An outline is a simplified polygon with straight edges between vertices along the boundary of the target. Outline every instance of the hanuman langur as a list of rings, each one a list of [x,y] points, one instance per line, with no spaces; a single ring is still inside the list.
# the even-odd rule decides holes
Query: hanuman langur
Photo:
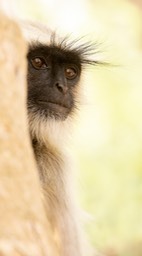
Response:
[[[99,62],[91,60],[92,44],[81,43],[81,40],[70,41],[69,37],[60,38],[54,33],[48,29],[40,25],[35,24],[23,25],[24,34],[28,41],[28,52],[27,56],[28,62],[28,72],[27,76],[28,86],[27,104],[29,125],[30,134],[34,152],[37,163],[40,180],[43,193],[43,199],[46,210],[47,216],[52,226],[53,236],[56,242],[58,249],[58,256],[89,256],[84,250],[84,242],[82,239],[82,232],[80,226],[80,218],[74,202],[72,178],[71,177],[71,167],[66,154],[66,146],[68,143],[68,138],[72,132],[71,129],[74,117],[79,107],[79,100],[80,96],[82,71],[85,65],[91,64],[95,65]]]

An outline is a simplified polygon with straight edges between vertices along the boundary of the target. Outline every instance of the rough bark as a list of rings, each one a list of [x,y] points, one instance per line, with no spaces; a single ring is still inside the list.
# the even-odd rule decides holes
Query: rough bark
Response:
[[[54,249],[54,245],[50,236],[50,225],[47,220],[44,211],[42,203],[39,181],[29,137],[27,120],[26,105],[26,46],[18,26],[12,21],[0,14],[0,99],[0,256],[48,256],[57,255]]]

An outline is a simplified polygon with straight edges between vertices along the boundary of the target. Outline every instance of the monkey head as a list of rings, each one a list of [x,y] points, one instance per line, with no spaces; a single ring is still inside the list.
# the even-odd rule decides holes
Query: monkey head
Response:
[[[28,107],[33,109],[41,116],[47,118],[53,118],[59,120],[64,120],[73,112],[76,107],[75,96],[76,90],[79,83],[81,72],[81,61],[80,56],[75,53],[74,51],[62,48],[61,46],[52,44],[49,46],[45,45],[39,44],[33,45],[29,48],[28,57],[27,55],[28,61]]]
[[[45,139],[48,133],[48,142],[49,140],[49,135],[55,138],[55,141],[65,137],[65,133],[68,133],[69,127],[73,124],[72,119],[76,111],[79,107],[80,92],[82,72],[84,67],[89,64],[94,65],[101,63],[94,59],[94,54],[96,50],[93,43],[86,43],[82,42],[82,38],[75,40],[71,40],[69,36],[63,37],[59,37],[54,33],[42,25],[33,23],[25,23],[21,26],[24,35],[28,43],[28,52],[27,56],[28,62],[28,72],[27,76],[28,88],[27,103],[29,124],[30,132],[32,139],[36,137],[37,139],[41,140]]]

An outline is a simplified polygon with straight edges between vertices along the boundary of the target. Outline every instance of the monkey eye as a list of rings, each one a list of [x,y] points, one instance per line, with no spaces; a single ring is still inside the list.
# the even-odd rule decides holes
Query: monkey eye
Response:
[[[37,69],[47,69],[48,66],[47,65],[44,59],[40,57],[36,57],[32,59],[31,58],[31,63],[34,68]]]
[[[78,68],[75,66],[69,66],[65,68],[65,76],[66,78],[72,80],[70,79],[75,79],[77,77],[78,73]]]

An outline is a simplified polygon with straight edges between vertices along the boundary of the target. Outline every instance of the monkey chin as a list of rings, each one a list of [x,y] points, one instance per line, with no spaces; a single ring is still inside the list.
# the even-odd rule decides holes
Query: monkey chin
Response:
[[[71,110],[57,104],[50,104],[50,110],[49,108],[43,109],[40,107],[34,104],[34,106],[29,105],[28,108],[28,120],[31,139],[32,140],[36,140],[40,143],[43,143],[47,145],[52,144],[52,146],[57,147],[59,146],[59,149],[61,144],[66,146],[67,142],[69,142],[72,136],[72,132],[74,115],[74,111]]]
[[[60,104],[55,102],[51,102],[42,101],[38,102],[42,111],[42,115],[43,114],[45,115],[47,119],[50,118],[52,118],[58,120],[64,121],[68,116],[71,111],[71,109],[64,104]]]

